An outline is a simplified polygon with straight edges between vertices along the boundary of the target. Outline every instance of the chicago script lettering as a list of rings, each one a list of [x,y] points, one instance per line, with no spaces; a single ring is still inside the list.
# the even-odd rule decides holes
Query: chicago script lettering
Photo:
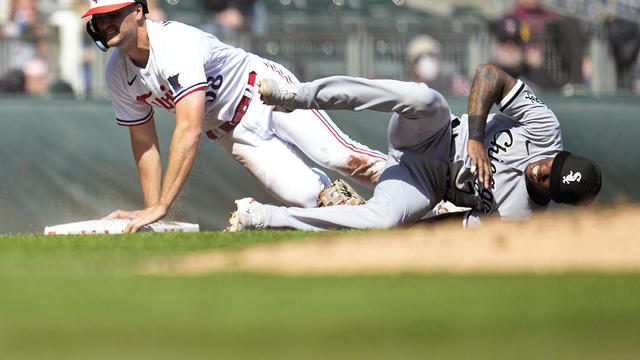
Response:
[[[506,130],[499,131],[494,134],[487,150],[487,154],[491,161],[491,168],[492,174],[495,174],[497,170],[495,162],[504,162],[499,156],[507,152],[514,142],[513,134],[508,129]],[[491,212],[493,207],[494,199],[492,191],[495,187],[495,177],[492,177],[490,185],[490,189],[485,189],[477,180],[475,183],[475,188],[481,199],[483,204],[483,210],[486,215]],[[502,134],[506,135],[506,139]]]

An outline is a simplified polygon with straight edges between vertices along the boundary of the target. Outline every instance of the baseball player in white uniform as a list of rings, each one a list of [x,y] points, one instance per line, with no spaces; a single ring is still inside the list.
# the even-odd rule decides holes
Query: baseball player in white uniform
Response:
[[[557,202],[578,205],[590,202],[600,192],[601,176],[598,166],[590,160],[563,151],[559,122],[553,112],[537,98],[528,86],[492,65],[481,65],[478,69],[472,86],[468,108],[469,115],[453,116],[444,97],[424,84],[387,80],[375,80],[338,76],[321,79],[308,83],[285,85],[273,80],[264,80],[260,89],[264,102],[291,108],[312,108],[386,111],[394,113],[388,127],[389,156],[387,166],[375,188],[373,196],[366,204],[357,206],[335,206],[310,209],[280,207],[258,203],[252,198],[236,200],[237,209],[229,220],[229,231],[258,228],[283,227],[311,230],[350,228],[370,229],[391,227],[417,222],[440,201],[447,200],[457,206],[470,207],[463,219],[466,225],[478,225],[482,216],[495,215],[507,219],[522,219],[547,207],[551,199]],[[494,102],[499,106],[500,113],[488,115]]]
[[[296,77],[281,65],[223,43],[214,36],[187,25],[172,21],[152,22],[144,17],[148,11],[146,0],[90,0],[90,8],[83,16],[93,16],[87,24],[87,31],[102,50],[115,47],[106,69],[106,81],[110,90],[117,123],[129,127],[134,157],[137,165],[146,207],[136,211],[115,211],[105,218],[132,218],[125,232],[136,230],[165,216],[184,183],[194,162],[202,132],[219,145],[250,172],[265,189],[284,204],[305,207],[315,207],[318,195],[330,181],[323,171],[307,166],[297,149],[322,166],[336,171],[369,188],[373,188],[385,166],[386,156],[351,139],[336,126],[324,111],[314,109],[289,112],[273,112],[273,106],[263,104],[255,94],[256,84],[267,76],[288,84],[298,83]],[[154,121],[154,110],[158,106],[176,114],[176,126],[171,140],[169,160],[163,180],[158,143]]]

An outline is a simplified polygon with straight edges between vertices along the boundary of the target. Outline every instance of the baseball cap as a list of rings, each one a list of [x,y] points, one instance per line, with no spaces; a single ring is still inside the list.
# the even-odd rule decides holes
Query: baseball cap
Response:
[[[90,0],[90,9],[81,17],[85,17],[91,15],[110,12],[118,10],[132,4],[136,3],[140,3],[143,7],[144,13],[148,13],[147,0]]]
[[[517,44],[522,44],[528,41],[529,35],[529,30],[527,25],[512,17],[506,17],[496,22],[491,23],[491,28],[497,41],[500,42],[512,41]]]
[[[574,155],[566,151],[562,151],[556,155],[553,163],[550,176],[550,187],[552,198],[555,202],[573,205],[585,205],[591,202],[599,192],[601,188],[602,180],[601,171],[596,163],[588,159]]]

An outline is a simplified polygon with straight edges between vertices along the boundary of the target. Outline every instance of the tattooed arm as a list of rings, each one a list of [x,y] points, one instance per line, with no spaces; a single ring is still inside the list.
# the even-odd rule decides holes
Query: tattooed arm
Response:
[[[486,121],[490,110],[494,103],[498,103],[505,96],[516,83],[515,79],[494,65],[485,64],[479,66],[476,71],[469,97],[468,106],[469,136],[467,144],[467,150],[472,162],[476,167],[479,180],[486,190],[491,187],[492,178],[491,165],[483,144]]]

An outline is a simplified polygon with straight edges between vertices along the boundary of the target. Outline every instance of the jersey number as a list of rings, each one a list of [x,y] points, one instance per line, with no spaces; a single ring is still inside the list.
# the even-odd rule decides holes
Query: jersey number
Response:
[[[212,102],[216,100],[217,96],[216,90],[217,90],[222,86],[223,78],[220,74],[215,77],[211,76],[207,78],[208,84],[210,89],[206,93],[206,95],[205,100],[208,102]]]

